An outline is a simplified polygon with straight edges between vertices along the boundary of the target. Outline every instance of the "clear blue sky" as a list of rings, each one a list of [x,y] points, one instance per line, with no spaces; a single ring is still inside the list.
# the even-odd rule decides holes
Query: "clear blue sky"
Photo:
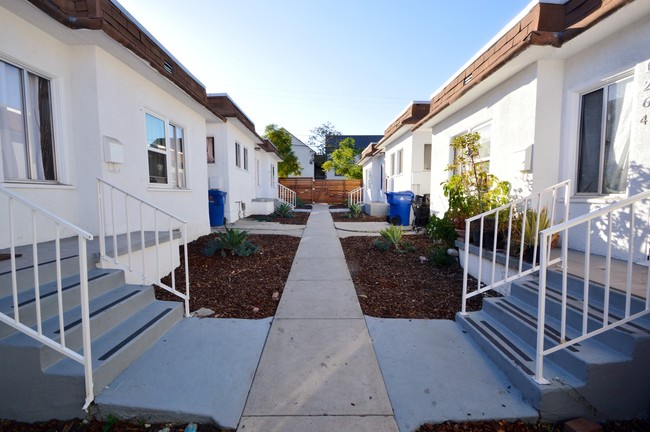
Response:
[[[529,4],[529,0],[195,0],[117,0],[204,85],[209,93],[228,93],[255,124],[260,135],[268,123],[276,123],[306,142],[310,129],[329,121],[343,134],[382,134],[391,121],[413,100],[426,100],[513,18]]]

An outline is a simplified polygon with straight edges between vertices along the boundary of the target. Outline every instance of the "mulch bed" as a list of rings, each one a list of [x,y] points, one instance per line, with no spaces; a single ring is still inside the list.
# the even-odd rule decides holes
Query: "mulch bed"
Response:
[[[216,254],[207,258],[203,253],[204,246],[214,234],[201,237],[188,245],[188,254],[190,265],[190,310],[194,311],[204,307],[214,311],[213,317],[222,318],[239,318],[256,319],[270,317],[274,315],[294,258],[300,238],[282,235],[248,235],[249,240],[259,248],[252,255],[244,257]],[[179,292],[184,292],[185,273],[183,267],[176,269],[175,276]],[[177,297],[160,288],[156,288],[156,298],[166,300],[179,300]],[[169,285],[170,275],[162,280]]]
[[[330,212],[334,222],[386,222],[386,217],[372,216],[366,214],[362,214],[357,218],[350,218],[350,212]]]
[[[448,422],[434,425],[426,424],[417,429],[417,432],[561,432],[565,430],[563,423],[553,424],[546,423],[532,424],[527,424],[519,421],[515,422],[499,421],[479,421],[475,422],[468,422],[458,423]],[[611,421],[602,425],[603,432],[643,432],[650,431],[650,421],[646,420],[634,420],[621,422]]]
[[[377,237],[349,237],[340,239],[361,306],[363,313],[375,317],[388,318],[435,319],[452,319],[461,308],[462,282],[463,275],[462,270],[456,263],[445,267],[434,267],[429,263],[427,258],[431,242],[422,234],[405,236],[404,240],[410,242],[416,251],[399,253],[394,249],[382,252],[372,244]],[[477,297],[468,301],[468,310],[479,310],[483,301]]]
[[[88,421],[77,419],[64,421],[53,420],[28,424],[7,420],[0,420],[0,432],[105,432],[158,432],[166,428],[171,432],[184,432],[188,425],[159,424],[137,424],[121,421],[110,422],[93,420]],[[197,424],[196,432],[217,432],[226,430],[212,425]]]
[[[272,222],[275,222],[283,224],[300,225],[305,225],[310,214],[310,212],[292,212],[292,218],[282,218],[274,217],[270,215],[252,215],[246,218],[246,219],[250,220]]]

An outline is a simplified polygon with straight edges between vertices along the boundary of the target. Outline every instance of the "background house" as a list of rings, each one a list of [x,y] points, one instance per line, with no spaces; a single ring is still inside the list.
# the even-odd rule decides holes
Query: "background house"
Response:
[[[291,134],[292,146],[292,150],[296,156],[300,165],[302,168],[301,174],[292,174],[288,177],[301,177],[314,178],[314,167],[315,169],[314,157],[316,153],[313,149]]]
[[[208,177],[210,189],[218,189],[226,192],[224,216],[228,224],[252,214],[268,214],[274,210],[274,200],[277,196],[277,164],[281,159],[276,149],[270,141],[262,138],[257,134],[253,123],[227,94],[212,94],[207,97],[211,107],[229,121],[225,123],[210,123],[207,128],[209,145],[213,146],[214,161],[208,164]]]

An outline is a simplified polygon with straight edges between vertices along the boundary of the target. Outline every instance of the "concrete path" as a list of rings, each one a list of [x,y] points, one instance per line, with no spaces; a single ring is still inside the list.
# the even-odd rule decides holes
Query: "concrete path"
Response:
[[[314,205],[304,232],[259,364],[238,430],[244,432],[258,431],[273,432],[348,430],[361,431],[398,432],[397,426],[378,363],[328,207],[324,205]]]

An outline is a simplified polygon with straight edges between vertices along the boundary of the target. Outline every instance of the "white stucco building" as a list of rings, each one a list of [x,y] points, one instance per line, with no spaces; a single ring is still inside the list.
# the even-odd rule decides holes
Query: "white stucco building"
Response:
[[[492,173],[512,183],[514,192],[522,196],[568,179],[572,180],[570,218],[587,213],[620,199],[647,190],[650,183],[650,148],[647,144],[650,133],[647,125],[648,93],[647,83],[650,78],[650,3],[643,1],[626,2],[620,1],[604,2],[590,9],[583,2],[572,8],[562,2],[532,1],[523,11],[431,97],[430,113],[413,128],[413,134],[428,133],[432,146],[430,190],[432,210],[445,212],[447,204],[440,185],[450,174],[444,170],[453,157],[449,145],[454,136],[470,131],[479,131],[485,143],[482,155]],[[645,229],[638,230],[635,240],[635,262],[646,261],[649,246],[647,215],[637,216],[637,221],[645,218]],[[603,253],[607,244],[602,235],[593,234],[591,251]],[[614,244],[614,256],[625,256],[628,244]],[[584,236],[572,236],[571,247],[583,248]],[[622,220],[614,222],[622,230],[627,222]]]
[[[227,94],[208,95],[210,107],[227,119],[226,123],[209,123],[207,129],[208,154],[212,153],[214,157],[208,156],[208,170],[209,188],[218,189],[226,192],[224,216],[228,224],[252,214],[268,214],[274,210],[274,203],[277,196],[277,172],[278,163],[281,159],[277,150],[271,142],[260,137],[255,131],[255,126],[251,121]]]
[[[291,140],[292,150],[296,156],[302,169],[301,174],[292,174],[288,177],[299,177],[314,178],[314,156],[316,153],[313,149],[291,134]]]
[[[205,153],[206,124],[222,124],[226,120],[209,107],[204,87],[181,65],[117,3],[98,1],[82,12],[62,9],[48,2],[1,1],[0,9],[0,184],[93,234],[98,231],[97,192],[96,179],[100,178],[164,208],[189,222],[188,237],[192,239],[209,231]],[[6,246],[6,237],[1,237],[0,244]],[[49,234],[43,233],[40,239],[46,239]],[[1,210],[7,201],[0,201]]]

